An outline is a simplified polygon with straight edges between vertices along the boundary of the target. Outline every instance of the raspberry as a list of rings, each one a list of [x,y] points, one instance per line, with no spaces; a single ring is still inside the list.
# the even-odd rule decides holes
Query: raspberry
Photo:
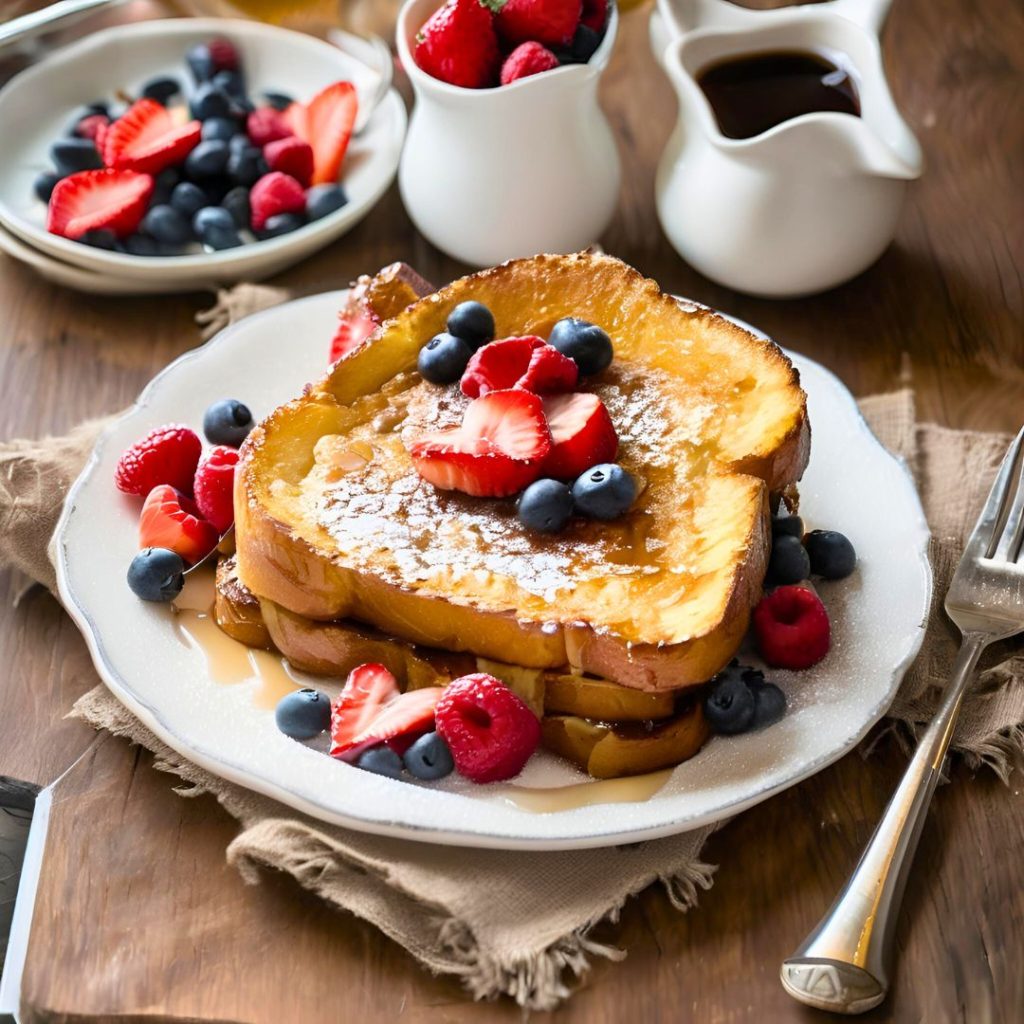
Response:
[[[238,450],[225,446],[214,446],[200,462],[194,477],[194,494],[196,506],[203,517],[215,527],[219,534],[224,534],[233,523],[233,492],[235,469],[238,459]]]
[[[513,50],[503,63],[500,76],[501,85],[507,85],[520,79],[559,67],[558,58],[548,49],[538,42],[529,41],[521,44]]]
[[[261,148],[274,141],[288,137],[294,134],[286,122],[284,114],[271,107],[260,107],[250,113],[247,118],[246,129],[252,143]]]
[[[436,730],[448,744],[458,772],[478,784],[511,779],[520,772],[537,747],[540,739],[540,723],[526,704],[501,681],[485,673],[475,673],[455,680],[445,690],[435,708]]]
[[[182,425],[166,425],[155,429],[124,452],[118,462],[115,473],[115,485],[125,493],[146,496],[157,486],[167,484],[186,494],[192,494],[193,479],[203,445],[195,432]]]
[[[250,190],[251,225],[254,231],[261,231],[270,217],[283,213],[297,213],[305,210],[305,192],[301,185],[291,176],[278,171],[272,171],[259,179]]]
[[[792,585],[780,587],[762,599],[754,612],[753,621],[759,651],[766,662],[773,667],[796,670],[808,668],[823,659],[830,648],[830,625],[827,612],[815,593],[803,587]]]
[[[215,70],[237,70],[239,63],[239,55],[233,43],[225,38],[216,38],[207,43]]]
[[[304,187],[308,187],[312,178],[314,166],[314,154],[311,145],[295,137],[289,137],[268,143],[264,148],[264,156],[271,171],[279,171],[293,177]]]

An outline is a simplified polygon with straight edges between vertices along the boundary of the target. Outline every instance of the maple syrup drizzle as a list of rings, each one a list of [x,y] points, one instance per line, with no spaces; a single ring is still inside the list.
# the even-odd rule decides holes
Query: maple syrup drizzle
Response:
[[[502,795],[505,800],[522,810],[533,813],[556,813],[599,804],[643,802],[651,799],[665,786],[674,770],[670,768],[642,775],[582,782],[558,787],[509,787]]]

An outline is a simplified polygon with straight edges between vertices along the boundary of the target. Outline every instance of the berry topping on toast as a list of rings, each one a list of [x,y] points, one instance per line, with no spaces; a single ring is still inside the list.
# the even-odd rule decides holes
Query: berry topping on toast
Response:
[[[542,401],[552,440],[552,447],[542,466],[542,472],[546,475],[565,480],[572,480],[599,463],[611,462],[615,457],[618,446],[618,438],[607,409],[597,395],[590,393],[577,393],[547,397]]]
[[[525,336],[492,341],[475,352],[467,365],[461,384],[462,393],[474,399],[492,391],[518,388],[538,394],[552,394],[570,391],[577,385],[578,373],[575,363],[537,336]]]

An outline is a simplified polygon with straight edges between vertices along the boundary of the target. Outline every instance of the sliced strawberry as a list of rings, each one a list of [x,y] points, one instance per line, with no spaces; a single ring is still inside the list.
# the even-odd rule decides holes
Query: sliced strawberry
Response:
[[[366,663],[355,668],[349,673],[342,691],[332,708],[331,725],[331,756],[336,756],[349,748],[355,738],[367,729],[385,705],[399,696],[399,689],[394,677],[386,667],[378,663]]]
[[[306,105],[294,103],[283,114],[284,123],[294,135],[310,144],[313,150],[314,164],[311,184],[337,183],[342,163],[349,144],[358,109],[358,101],[355,87],[349,82],[336,82],[322,90]]]
[[[139,548],[165,548],[177,552],[189,565],[198,562],[214,548],[219,538],[215,527],[201,518],[195,505],[188,497],[168,485],[160,485],[152,490],[147,497],[141,513],[139,527]]]
[[[329,357],[332,364],[360,346],[365,339],[379,326],[379,320],[365,308],[365,303],[359,302],[352,308],[344,310],[340,315],[338,327],[331,344]]]
[[[59,181],[54,189],[49,202],[46,227],[49,232],[71,239],[78,239],[88,231],[106,228],[123,238],[136,231],[145,213],[154,188],[153,178],[149,175],[124,170],[102,169],[78,172]]]
[[[278,171],[290,175],[305,187],[309,186],[313,172],[314,160],[312,147],[307,142],[292,136],[269,143],[264,147],[263,154],[271,171]]]
[[[492,392],[469,403],[462,426],[425,435],[411,445],[410,454],[418,473],[436,487],[484,497],[502,497],[516,493],[538,478],[540,466],[550,449],[550,436],[539,397],[518,389]]]
[[[476,351],[470,360],[461,380],[461,391],[469,397],[475,398],[493,391],[518,388],[538,394],[571,391],[578,381],[578,368],[574,362],[538,336],[525,336],[495,340]]]
[[[364,750],[382,743],[394,743],[398,738],[421,734],[429,728],[434,718],[434,709],[443,692],[442,687],[428,687],[403,693],[386,704],[365,727],[344,742],[340,742],[332,730],[332,755],[346,761],[355,761]]]
[[[297,213],[305,209],[305,192],[301,185],[291,176],[278,171],[264,175],[253,185],[249,197],[252,230],[261,231],[269,218],[280,213]]]
[[[614,461],[618,446],[618,438],[607,409],[598,397],[590,392],[548,397],[542,403],[552,439],[552,447],[542,466],[542,475],[571,481],[594,465]]]
[[[252,143],[261,148],[274,141],[294,135],[293,130],[286,124],[283,112],[268,106],[258,108],[250,113],[247,118],[246,129]]]
[[[109,125],[103,134],[103,160],[108,167],[131,170],[155,175],[168,167],[181,163],[201,139],[201,123],[195,120],[180,125],[169,110],[154,100],[144,98],[137,101],[116,121]]]

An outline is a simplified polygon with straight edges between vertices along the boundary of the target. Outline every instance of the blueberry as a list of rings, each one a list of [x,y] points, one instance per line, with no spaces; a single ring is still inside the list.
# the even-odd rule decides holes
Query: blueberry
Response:
[[[240,71],[224,69],[215,73],[210,83],[232,98],[243,98],[245,94],[245,81]]]
[[[245,148],[237,148],[230,152],[226,164],[226,171],[230,179],[238,185],[250,187],[269,171],[261,150],[253,145]]]
[[[599,327],[588,322],[573,317],[569,317],[558,321],[552,329],[548,340],[551,345],[576,362],[581,374],[588,375],[597,373],[607,368],[613,357],[613,347],[608,334]]]
[[[186,53],[186,60],[196,82],[205,82],[212,78],[215,72],[215,64],[209,47],[205,44],[197,44],[189,49]]]
[[[193,180],[208,179],[224,173],[228,162],[229,152],[228,144],[222,140],[209,140],[200,142],[187,156],[184,165],[186,175]]]
[[[184,582],[185,561],[175,552],[162,548],[147,548],[142,550],[133,558],[127,573],[127,579],[130,589],[143,600],[158,602],[166,602],[171,600],[181,592]]]
[[[44,203],[48,203],[56,184],[61,180],[62,175],[54,171],[44,171],[35,178],[33,185],[33,189],[37,198]]]
[[[193,231],[203,244],[214,250],[222,250],[239,246],[243,244],[231,214],[226,210],[218,206],[207,206],[199,210],[195,215],[192,222]]]
[[[124,243],[124,248],[126,252],[132,255],[148,257],[154,257],[162,255],[160,247],[154,238],[140,234],[135,234],[128,237]]]
[[[201,121],[216,117],[225,117],[229,115],[231,108],[231,100],[227,93],[212,83],[204,83],[199,86],[192,95],[190,106],[192,117]]]
[[[790,535],[777,535],[773,541],[767,572],[768,580],[775,585],[788,585],[798,583],[809,577],[811,565],[807,552],[798,538]]]
[[[617,518],[629,509],[636,497],[637,489],[633,477],[621,466],[611,463],[595,465],[579,477],[572,486],[572,496],[577,510],[590,517],[605,520],[611,520]]]
[[[432,731],[418,738],[406,751],[403,758],[406,769],[415,777],[422,780],[435,780],[449,775],[455,769],[450,749],[442,737],[436,732]]]
[[[567,485],[553,479],[541,479],[528,486],[523,492],[517,502],[517,513],[520,521],[526,528],[541,532],[554,533],[559,532],[565,527],[573,513],[574,504],[571,490]]]
[[[305,688],[285,695],[278,703],[275,710],[275,723],[282,733],[296,740],[310,739],[320,734],[329,727],[331,716],[331,701],[325,693],[311,688]]]
[[[772,533],[773,537],[784,536],[792,536],[798,539],[802,538],[804,529],[802,519],[797,515],[786,514],[779,516],[772,517]]]
[[[255,106],[249,98],[244,96],[231,96],[231,115],[236,118],[242,121],[251,113],[255,110]]]
[[[202,189],[192,182],[181,182],[173,188],[170,198],[170,204],[177,212],[190,221],[197,211],[207,205],[207,198]]]
[[[446,327],[449,333],[463,339],[472,350],[476,350],[493,339],[495,335],[495,323],[493,315],[489,309],[480,302],[468,301],[459,304],[449,314]]]
[[[826,530],[815,530],[808,534],[805,542],[810,561],[811,572],[831,580],[847,577],[853,572],[856,565],[856,553],[852,544],[842,533]]]
[[[754,712],[751,727],[756,729],[765,727],[779,721],[784,715],[787,704],[785,693],[776,685],[763,680],[763,675],[759,672],[745,674],[746,681],[754,696]],[[753,680],[752,676],[759,677]]]
[[[203,141],[217,140],[228,141],[239,133],[242,129],[234,119],[227,117],[212,117],[203,122],[201,130],[201,137]]]
[[[85,170],[103,168],[103,163],[92,139],[66,138],[54,143],[49,152],[58,172],[63,176]]]
[[[292,213],[283,213],[270,216],[257,236],[261,239],[268,239],[280,236],[294,231],[303,226],[305,222],[302,216]]]
[[[180,181],[181,175],[177,168],[169,167],[159,173],[155,179],[154,189],[150,205],[161,205],[169,202],[174,189]]]
[[[189,220],[171,205],[165,204],[151,207],[143,219],[141,227],[143,232],[166,246],[181,246],[188,242],[192,236]]]
[[[229,146],[231,153],[250,148],[254,145],[246,133],[244,131],[234,136],[229,140]]]
[[[198,183],[207,198],[206,205],[215,206],[220,205],[225,195],[234,187],[234,183],[225,173],[205,179]]]
[[[89,246],[109,251],[116,251],[120,248],[120,244],[116,235],[109,229],[94,229],[86,232],[77,239],[80,242]]]
[[[587,63],[602,42],[602,34],[586,25],[580,24],[577,28],[570,44],[569,51],[573,63]]]
[[[306,198],[306,213],[309,221],[321,219],[341,208],[348,203],[348,197],[341,185],[331,184],[325,184],[312,187],[308,190]]]
[[[248,228],[251,218],[251,211],[249,195],[249,189],[243,186],[236,186],[225,195],[220,205],[230,213],[237,228]]]
[[[182,91],[180,82],[175,78],[167,76],[162,76],[148,80],[143,86],[141,92],[142,96],[156,101],[166,106],[168,101],[175,95]]]
[[[704,711],[706,719],[716,733],[728,735],[739,734],[749,729],[753,723],[755,711],[755,696],[738,667],[731,666],[722,671],[712,682],[711,690],[704,699]]]
[[[286,110],[294,101],[289,95],[277,92],[264,92],[262,95],[268,105],[274,109],[280,111]]]
[[[402,777],[403,763],[402,759],[393,749],[383,745],[366,750],[359,758],[356,763],[359,768],[373,773],[391,778],[398,779]]]
[[[80,118],[86,116],[94,114],[101,114],[111,118],[111,111],[109,105],[104,101],[95,101],[85,105],[83,112]]]
[[[254,425],[251,411],[242,403],[233,399],[223,399],[209,406],[204,414],[203,423],[204,434],[210,443],[235,447],[240,446]]]
[[[425,380],[437,384],[449,384],[459,379],[465,370],[472,353],[468,344],[462,339],[447,333],[441,333],[432,338],[420,351],[418,358],[418,370]]]

